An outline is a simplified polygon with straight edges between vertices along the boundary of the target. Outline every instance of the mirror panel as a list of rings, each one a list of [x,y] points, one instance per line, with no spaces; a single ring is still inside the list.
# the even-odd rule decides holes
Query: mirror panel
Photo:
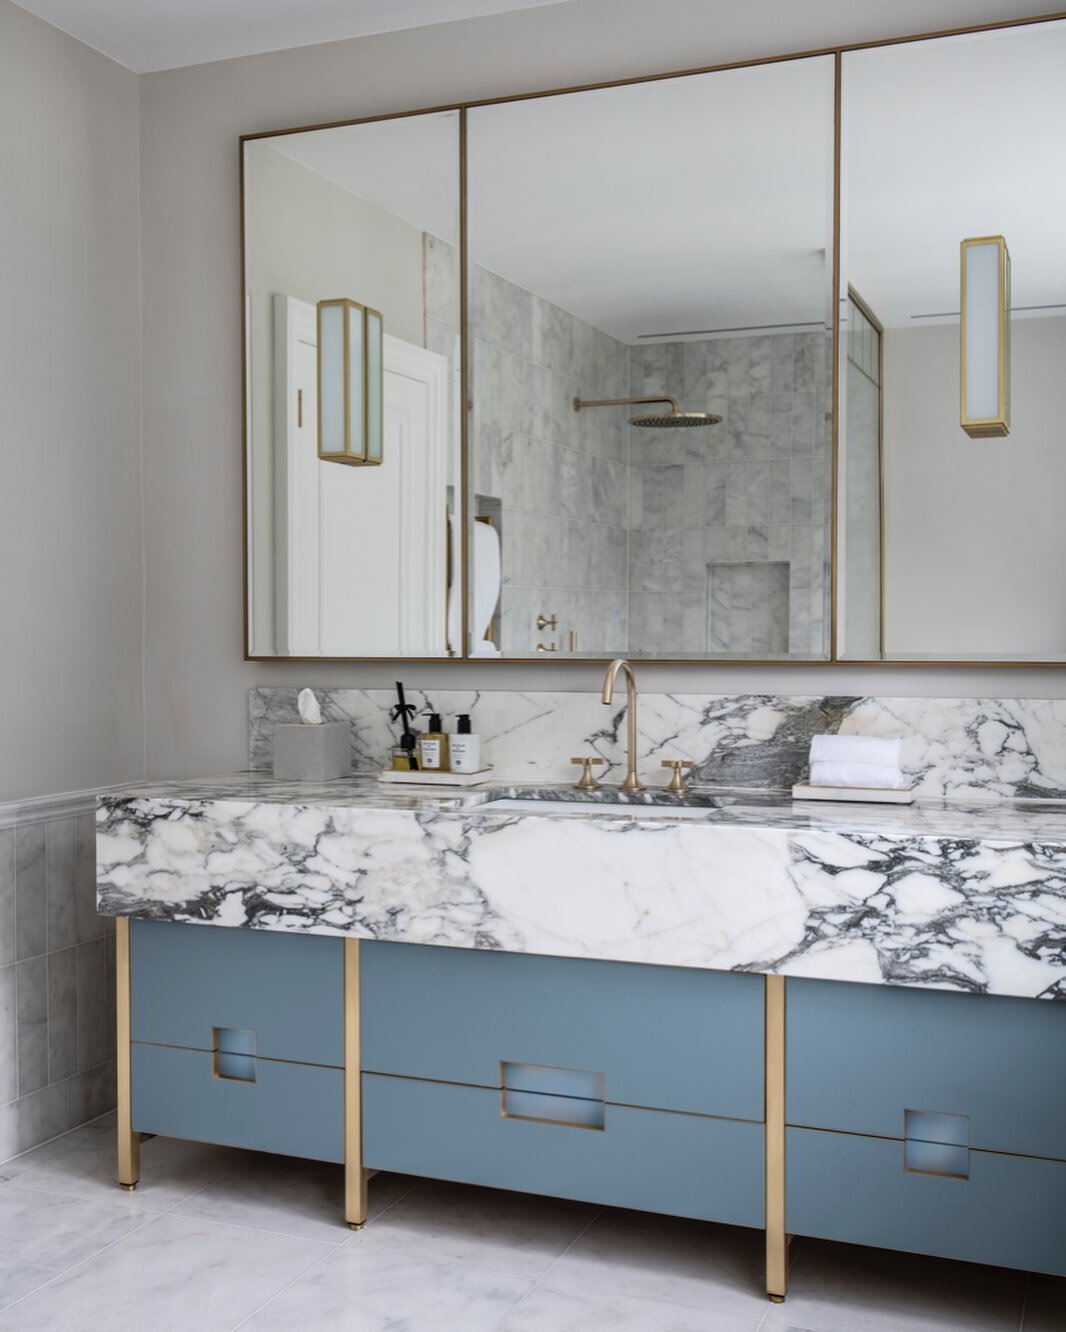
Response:
[[[250,140],[244,144],[243,177],[245,267],[247,630],[249,656],[344,657],[447,656],[460,648],[457,626],[458,582],[449,599],[450,527],[461,499],[459,408],[459,112],[451,111]],[[342,428],[329,432],[331,456],[320,456],[317,405],[319,387],[317,302],[347,300],[348,332],[323,344],[324,397]],[[330,308],[340,330],[342,307]]]
[[[1002,661],[1066,659],[1066,527],[1061,518],[1066,489],[1066,430],[1059,396],[1066,359],[1066,247],[1062,242],[1066,181],[1062,160],[1062,127],[1066,122],[1066,23],[1054,22],[853,52],[843,56],[843,92],[839,582],[840,656],[849,659]],[[960,245],[964,239],[1003,235],[1011,256],[1010,434],[972,439],[960,425]],[[984,386],[995,403],[996,383]]]
[[[782,659],[825,659],[829,652],[830,349],[833,147],[833,59],[821,57],[473,108],[468,113],[469,334],[472,358],[470,452],[471,650],[474,655]],[[667,398],[683,412],[718,416],[717,424],[680,425]],[[574,400],[653,398],[651,404],[575,407]],[[633,416],[658,417],[653,425],[630,425]]]

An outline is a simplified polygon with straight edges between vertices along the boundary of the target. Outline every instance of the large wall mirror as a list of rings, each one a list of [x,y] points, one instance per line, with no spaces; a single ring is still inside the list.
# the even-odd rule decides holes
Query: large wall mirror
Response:
[[[447,656],[461,647],[456,618],[461,485],[459,413],[459,111],[246,140],[243,161],[245,282],[247,639],[250,656],[345,657]],[[320,363],[324,415],[319,422]]]
[[[1066,661],[1065,428],[1056,395],[1066,363],[1066,173],[1059,167],[1066,112],[1066,21],[1052,20],[940,37],[244,139],[243,150],[247,655],[252,658],[559,660],[608,657],[783,662]]]
[[[471,109],[468,128],[470,337],[472,350],[472,650],[479,654],[661,657],[824,658],[829,654],[830,339],[832,299],[833,60],[827,56]]]
[[[1061,660],[1066,658],[1066,522],[1066,422],[1059,399],[1066,365],[1066,180],[1061,139],[1066,117],[1066,24],[1055,22],[844,53],[843,92],[840,459],[839,656],[857,659]],[[966,239],[1003,236],[1010,258],[1009,359],[1004,369],[1010,393],[1010,434],[972,438],[961,428],[961,243]],[[1000,369],[994,354],[983,371],[994,403]],[[967,281],[968,307],[978,316],[982,292]]]

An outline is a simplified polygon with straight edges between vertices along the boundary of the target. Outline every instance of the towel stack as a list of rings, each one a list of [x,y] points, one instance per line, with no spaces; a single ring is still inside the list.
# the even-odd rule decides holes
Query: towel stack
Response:
[[[817,735],[811,739],[809,783],[814,787],[903,788],[907,784],[901,769],[901,740],[853,735]]]

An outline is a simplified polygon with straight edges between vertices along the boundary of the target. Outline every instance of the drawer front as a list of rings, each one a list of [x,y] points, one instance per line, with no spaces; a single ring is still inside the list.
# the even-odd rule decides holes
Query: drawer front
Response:
[[[797,1126],[827,1128],[894,1138],[905,1137],[905,1110],[968,1118],[969,1145],[987,1150],[1066,1159],[1066,1003],[819,981],[787,981],[788,1122]]]
[[[133,920],[131,950],[132,1036],[137,1041],[207,1050],[214,1048],[214,1029],[255,1032],[254,1052],[269,1058],[343,1067],[343,940],[230,928]]]
[[[790,1128],[787,1139],[787,1229],[792,1233],[1066,1276],[1066,1246],[1063,1239],[1063,1208],[1066,1197],[1066,1163],[970,1151],[968,1180],[904,1171],[904,1143],[855,1135]]]
[[[602,1073],[607,1102],[689,1111],[755,1121],[763,1120],[763,981],[761,977],[634,964],[555,958],[418,945],[375,943],[362,945],[364,1070],[492,1087],[499,1086],[501,1061]]]
[[[210,1052],[133,1044],[132,1097],[133,1126],[136,1131],[332,1162],[344,1161],[344,1093],[343,1070],[255,1059],[255,1082],[216,1077]]]
[[[502,1117],[500,1093],[481,1088],[363,1074],[364,1157],[367,1167],[760,1228],[764,1214],[763,1127],[756,1124],[607,1105],[602,1130]]]

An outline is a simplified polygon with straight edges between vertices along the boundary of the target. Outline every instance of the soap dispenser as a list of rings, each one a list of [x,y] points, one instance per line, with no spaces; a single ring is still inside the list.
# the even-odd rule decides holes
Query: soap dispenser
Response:
[[[429,719],[428,729],[419,737],[420,758],[422,771],[450,772],[449,749],[449,737],[443,730],[440,714],[427,712]]]
[[[480,772],[482,768],[481,759],[481,737],[472,733],[471,718],[466,714],[460,714],[457,718],[457,733],[450,738],[450,752],[451,770],[456,773],[468,774]]]

